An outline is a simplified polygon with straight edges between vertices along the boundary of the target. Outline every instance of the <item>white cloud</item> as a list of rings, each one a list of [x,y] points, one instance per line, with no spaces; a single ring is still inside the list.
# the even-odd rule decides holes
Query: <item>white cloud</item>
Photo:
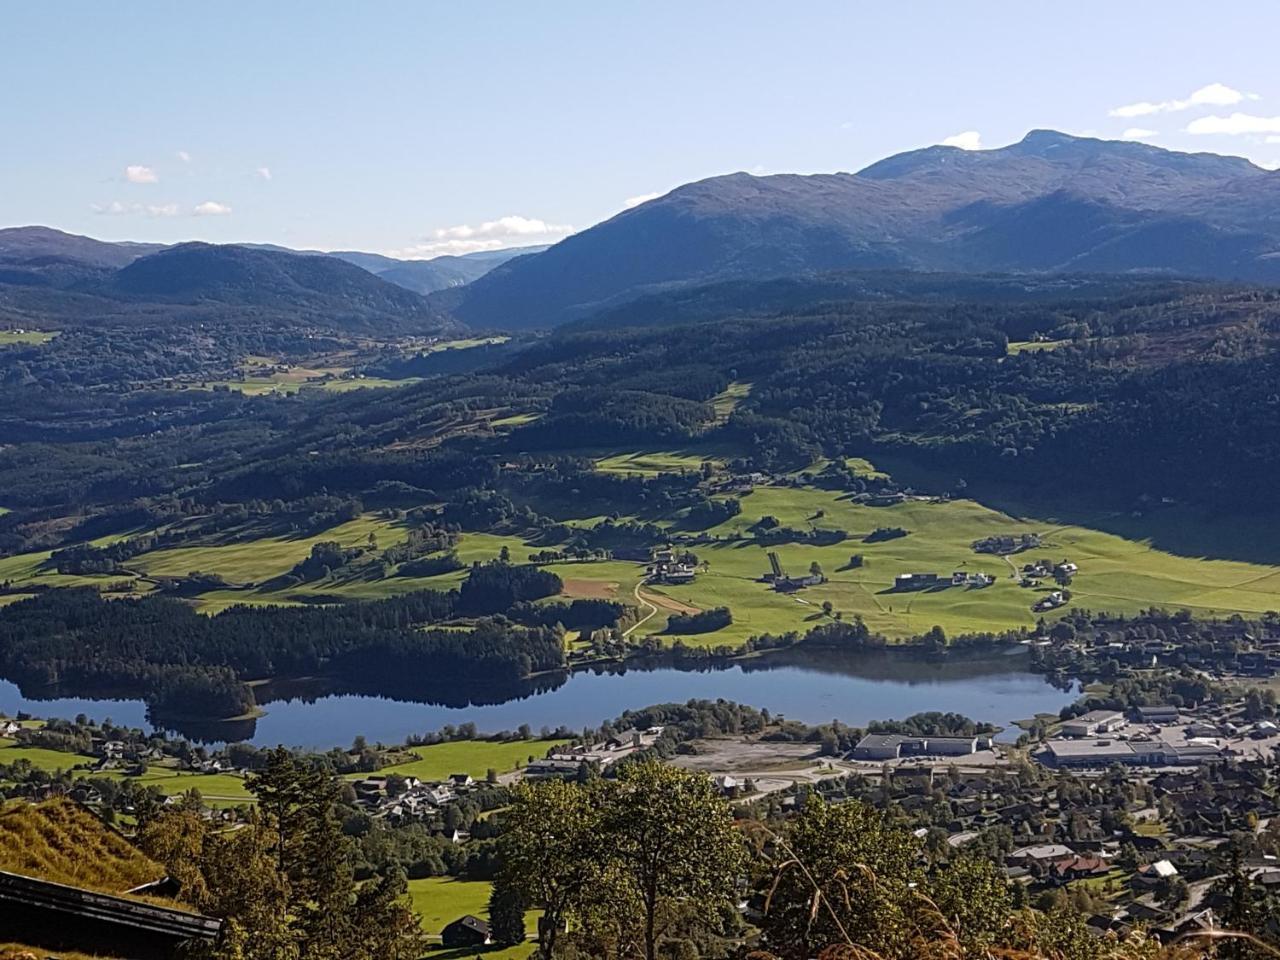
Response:
[[[653,192],[627,198],[624,202],[624,209],[630,209],[657,198],[663,195],[661,192]]]
[[[1280,160],[1270,160],[1272,161],[1257,162],[1257,166],[1270,171],[1275,171],[1280,170]]]
[[[1159,136],[1158,131],[1137,127],[1132,127],[1125,130],[1121,136],[1125,140],[1140,140],[1153,138]]]
[[[434,230],[429,239],[400,250],[390,251],[391,256],[409,259],[426,259],[446,255],[455,255],[513,247],[556,242],[574,232],[573,226],[551,223],[538,219],[512,215],[474,225],[463,224]]]
[[[1230,116],[1212,115],[1195,119],[1187,125],[1186,132],[1193,134],[1212,134],[1235,135],[1258,134],[1280,134],[1280,117],[1263,117],[1234,111]]]
[[[941,141],[941,145],[945,146],[956,147],[965,150],[978,150],[982,148],[980,133],[972,130],[959,133],[948,137]]]
[[[91,204],[91,210],[95,213],[101,215],[134,215],[143,214],[153,217],[169,217],[178,215],[179,207],[176,203],[158,204],[143,204],[135,202],[125,203],[117,200],[104,205],[100,204]]]
[[[267,166],[261,166],[256,168],[255,175],[261,179],[269,181],[272,179],[272,172]]]
[[[129,182],[137,184],[150,184],[157,183],[159,178],[152,168],[142,165],[130,165],[126,167],[125,176]]]
[[[189,152],[183,150],[179,150],[176,152],[176,156],[182,163],[190,163],[192,158]]]
[[[1158,102],[1142,101],[1118,107],[1108,112],[1111,117],[1132,118],[1170,112],[1178,112],[1200,106],[1232,106],[1246,99],[1258,99],[1257,94],[1246,94],[1220,83],[1213,83],[1198,89],[1185,99],[1177,99]]]
[[[227,215],[232,212],[232,208],[228,205],[213,201],[206,201],[194,206],[192,213],[196,216],[212,216]]]
[[[1280,134],[1274,134],[1266,137],[1265,142],[1269,144],[1273,144],[1280,143]]]

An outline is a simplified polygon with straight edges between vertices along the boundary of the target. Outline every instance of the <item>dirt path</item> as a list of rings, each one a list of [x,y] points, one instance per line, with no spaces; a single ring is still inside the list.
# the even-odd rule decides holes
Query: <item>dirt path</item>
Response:
[[[624,639],[658,613],[658,607],[645,598],[641,592],[641,584],[637,583],[633,591],[633,594],[638,604],[649,609],[648,613],[633,625],[624,631],[622,635]]]

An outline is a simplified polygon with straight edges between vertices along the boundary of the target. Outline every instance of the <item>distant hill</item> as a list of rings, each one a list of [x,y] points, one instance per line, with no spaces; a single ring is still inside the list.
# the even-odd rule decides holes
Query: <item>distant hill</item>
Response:
[[[172,247],[162,244],[102,241],[41,226],[26,226],[0,229],[0,284],[62,288],[84,288],[87,281],[108,281],[110,273],[144,257]],[[267,253],[297,254],[344,261],[397,286],[422,295],[469,283],[511,258],[545,250],[546,246],[501,249],[458,256],[443,256],[425,260],[405,260],[370,252],[297,250],[278,245],[245,243],[234,246]]]
[[[1034,131],[1012,146],[983,152],[936,146],[891,157],[854,174],[752,176],[740,173],[688,184],[562,241],[542,254],[509,261],[461,290],[436,294],[436,301],[466,323],[482,326],[546,326],[565,322],[661,289],[728,279],[792,276],[851,269],[975,272],[1134,272],[1280,282],[1280,177],[1239,158],[1173,152],[1143,144],[1083,138],[1047,131]]]
[[[0,263],[0,324],[64,327],[197,322],[230,328],[269,325],[374,335],[433,334],[455,325],[420,296],[336,257],[305,255],[270,248],[189,243],[163,248],[135,258],[119,269],[61,260],[62,273],[50,280],[51,266],[46,265],[43,283],[15,268],[10,275]]]
[[[442,256],[426,260],[401,260],[380,255],[356,252],[335,252],[331,255],[355,264],[389,282],[423,295],[470,283],[514,257],[545,251],[546,246],[524,248],[512,248],[494,251],[485,251],[459,256]]]

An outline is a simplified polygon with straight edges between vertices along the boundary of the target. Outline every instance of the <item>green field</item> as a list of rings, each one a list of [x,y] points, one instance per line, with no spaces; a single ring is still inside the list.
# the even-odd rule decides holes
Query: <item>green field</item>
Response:
[[[500,773],[512,771],[525,764],[529,757],[541,758],[550,747],[562,745],[568,741],[536,739],[506,742],[474,740],[468,741],[454,741],[410,748],[420,759],[380,769],[380,773],[396,773],[426,781],[440,781],[454,773],[465,773],[477,779],[483,779],[490,768]],[[352,774],[349,779],[359,779],[365,774]]]
[[[1009,355],[1014,355],[1022,353],[1043,351],[1056,349],[1073,342],[1069,340],[1054,340],[1052,341],[1012,341],[1008,343],[1007,350]]]
[[[234,805],[253,801],[242,777],[231,774],[203,774],[192,771],[180,771],[167,766],[151,765],[142,776],[127,779],[158,788],[165,795],[178,794],[197,788],[211,806]],[[12,740],[0,739],[0,764],[11,764],[20,759],[25,759],[38,769],[46,772],[69,771],[81,765],[90,765],[96,762],[94,758],[44,748],[17,746]],[[106,779],[126,779],[119,770],[96,772],[86,769],[74,771],[77,778],[88,776]]]
[[[738,536],[763,515],[776,516],[784,526],[843,529],[851,536],[841,544],[824,547],[786,543],[775,548],[786,571],[806,574],[812,561],[819,562],[830,582],[789,595],[776,593],[757,579],[768,570],[767,550],[749,541],[735,540],[695,546],[694,552],[711,566],[690,585],[645,589],[662,610],[639,629],[638,635],[663,631],[670,609],[730,606],[736,622],[722,630],[685,639],[700,644],[736,643],[758,633],[803,630],[822,621],[821,604],[828,600],[847,617],[859,613],[872,628],[891,636],[907,636],[940,624],[949,633],[1032,626],[1038,617],[1029,610],[1040,592],[1018,587],[1011,563],[999,557],[975,554],[970,545],[974,540],[995,534],[1040,533],[1046,546],[1011,561],[1018,564],[1032,558],[1070,559],[1082,568],[1072,583],[1073,606],[1128,614],[1153,605],[1190,609],[1203,615],[1258,614],[1280,607],[1280,566],[1173,554],[1133,535],[1127,538],[1085,525],[1015,517],[969,500],[942,502],[909,501],[899,506],[878,508],[852,503],[833,492],[766,486],[742,498],[743,514],[709,532],[728,537]],[[951,587],[934,592],[890,593],[895,575],[910,572],[949,574],[955,570],[993,574],[997,583],[985,588]],[[572,575],[579,592],[595,583],[628,597],[640,575],[639,564],[582,565]],[[860,539],[876,527],[902,526],[912,532],[906,538],[867,544]],[[862,568],[847,569],[848,557],[859,552],[866,558]]]
[[[723,391],[712,399],[712,403],[717,421],[722,422],[728,419],[741,400],[745,399],[750,393],[753,383],[734,381]]]
[[[444,877],[411,879],[408,883],[411,906],[420,916],[423,928],[429,936],[438,937],[443,927],[468,913],[486,920],[491,884],[487,881],[467,881]],[[531,940],[517,947],[498,950],[484,950],[483,956],[497,960],[521,960],[534,952],[534,944]],[[530,911],[526,916],[526,928],[529,938],[533,937],[540,911]],[[475,956],[474,950],[429,953],[428,958]]]
[[[0,347],[11,345],[41,344],[50,341],[56,336],[56,332],[25,330],[20,332],[12,330],[2,330],[0,334]]]

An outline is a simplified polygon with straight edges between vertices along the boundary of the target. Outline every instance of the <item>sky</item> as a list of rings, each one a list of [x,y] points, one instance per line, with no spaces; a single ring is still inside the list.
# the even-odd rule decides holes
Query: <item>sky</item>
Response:
[[[892,3],[695,0],[628,2],[426,2],[291,0],[203,3],[6,0],[0,20],[0,226],[42,224],[110,240],[260,242],[302,248],[367,250],[414,258],[555,241],[687,181],[738,171],[760,174],[854,171],[889,154],[945,142],[968,148],[1001,147],[1038,128],[1245,156],[1266,167],[1280,167],[1280,72],[1274,65],[1280,6],[1264,1],[1214,5],[1166,0],[1062,4],[960,0]]]

